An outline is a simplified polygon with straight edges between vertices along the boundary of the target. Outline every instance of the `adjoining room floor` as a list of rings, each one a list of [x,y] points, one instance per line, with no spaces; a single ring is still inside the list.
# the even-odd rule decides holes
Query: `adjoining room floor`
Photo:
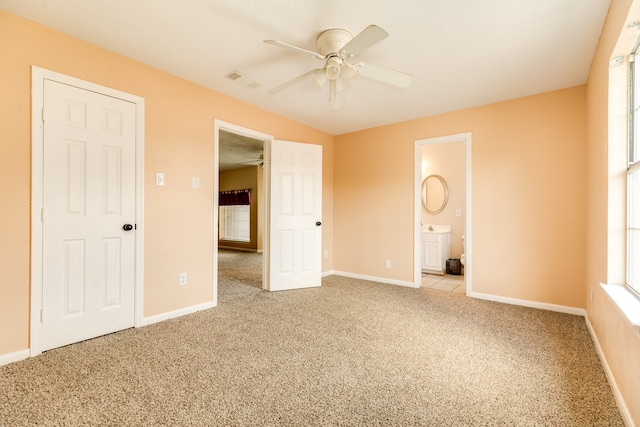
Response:
[[[442,276],[438,275],[425,273],[423,271],[422,276],[422,282],[421,287],[455,292],[465,294],[466,289],[465,286],[464,275],[455,275],[447,274]]]

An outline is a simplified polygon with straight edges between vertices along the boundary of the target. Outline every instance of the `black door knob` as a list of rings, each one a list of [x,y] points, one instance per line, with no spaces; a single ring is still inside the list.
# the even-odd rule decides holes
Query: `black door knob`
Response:
[[[133,225],[131,224],[124,224],[123,227],[122,227],[124,231],[131,231],[133,229]]]
[[[321,226],[321,222],[319,221],[318,221],[314,224],[317,226]]]

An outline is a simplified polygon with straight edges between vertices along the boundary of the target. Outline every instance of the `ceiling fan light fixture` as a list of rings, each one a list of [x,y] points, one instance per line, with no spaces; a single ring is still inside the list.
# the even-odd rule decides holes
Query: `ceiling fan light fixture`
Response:
[[[340,76],[342,64],[343,61],[337,57],[333,57],[328,59],[325,69],[326,77],[331,80],[336,80]]]
[[[327,78],[326,73],[324,69],[318,69],[314,74],[313,79],[316,84],[320,87],[323,87],[326,82]]]
[[[640,31],[640,22],[636,21],[629,23],[626,26],[628,35],[637,35]]]
[[[342,68],[341,73],[341,77],[349,84],[355,81],[358,76],[358,71],[355,67],[350,65],[347,65]]]

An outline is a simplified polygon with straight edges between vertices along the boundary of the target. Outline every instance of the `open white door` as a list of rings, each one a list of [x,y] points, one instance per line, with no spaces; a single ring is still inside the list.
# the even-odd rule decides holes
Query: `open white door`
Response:
[[[270,156],[270,164],[269,249],[269,290],[273,291],[316,287],[321,285],[321,268],[322,232],[321,228],[322,202],[322,147],[318,145],[273,140],[271,145]]]

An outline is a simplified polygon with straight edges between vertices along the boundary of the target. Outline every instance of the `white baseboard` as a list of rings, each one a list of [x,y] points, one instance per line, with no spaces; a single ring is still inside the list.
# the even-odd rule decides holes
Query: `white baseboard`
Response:
[[[26,359],[30,356],[30,349],[25,349],[16,352],[0,355],[0,366],[1,366],[16,362]]]
[[[200,311],[212,308],[214,307],[213,301],[165,313],[149,317],[143,319],[141,324],[136,326],[145,326],[190,314]],[[24,349],[16,352],[0,355],[0,366],[20,361],[29,358],[31,355],[29,349]]]
[[[522,306],[539,309],[576,315],[585,317],[586,313],[584,309],[554,304],[544,303],[507,297],[498,296],[494,295],[475,292],[471,291],[467,296],[480,299],[503,303]]]
[[[143,318],[141,326],[145,326],[160,322],[166,320],[179,317],[190,314],[200,311],[212,308],[215,306],[212,301],[206,303],[200,304],[161,314],[144,318]]]
[[[576,315],[585,317],[586,313],[584,309],[559,305],[512,298],[474,292],[466,294],[470,297],[508,304],[540,309]],[[416,288],[413,282],[400,281],[392,279],[382,278],[371,276],[332,270],[327,272],[323,273],[323,277],[330,275],[336,275],[353,278],[377,282]]]
[[[383,278],[372,276],[351,273],[339,271],[331,271],[331,274],[352,278],[382,283],[402,286],[415,288],[415,284],[413,282],[401,281],[393,279]],[[330,274],[322,274],[324,275],[328,275]]]
[[[612,372],[611,371],[594,330],[589,320],[588,316],[585,316],[586,325],[590,334],[606,376],[611,387],[618,407],[620,411],[626,426],[631,427],[635,427],[635,425],[629,414],[629,411],[622,397]]]

